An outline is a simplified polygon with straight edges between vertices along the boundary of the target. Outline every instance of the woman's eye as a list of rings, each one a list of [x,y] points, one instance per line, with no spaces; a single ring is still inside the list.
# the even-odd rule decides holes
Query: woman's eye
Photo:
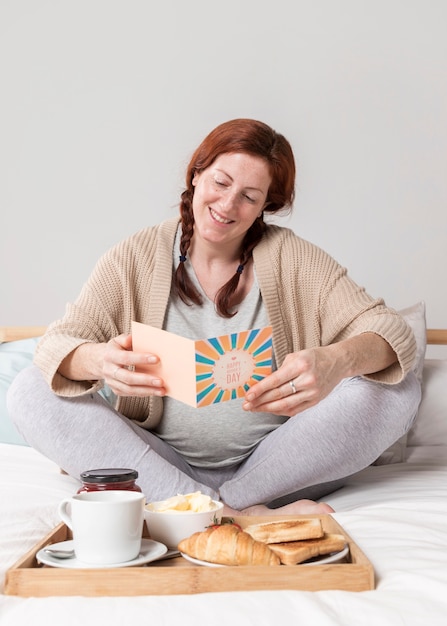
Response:
[[[252,203],[255,202],[255,199],[250,196],[246,194],[244,194],[244,196],[248,201]]]
[[[220,180],[215,179],[215,181],[214,181],[217,186],[221,186],[222,187],[226,186],[225,182]]]

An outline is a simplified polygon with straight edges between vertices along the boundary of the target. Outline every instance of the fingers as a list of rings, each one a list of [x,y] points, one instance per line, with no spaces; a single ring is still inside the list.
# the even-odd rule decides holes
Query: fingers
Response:
[[[132,348],[132,338],[130,334],[121,334],[111,339],[109,343],[112,345],[116,344],[118,346],[123,349],[127,350],[131,350]]]
[[[104,356],[104,366],[108,375],[112,378],[116,378],[117,370],[118,367],[133,371],[139,366],[152,365],[159,363],[159,359],[157,355],[148,353],[137,353],[132,350],[132,341],[130,335],[120,335],[108,341],[106,352]]]
[[[247,392],[243,408],[248,411],[256,411],[269,412],[279,415],[291,416],[315,405],[330,393],[335,386],[339,383],[343,375],[343,370],[337,366],[337,355],[331,346],[308,349],[287,355],[279,369],[256,384]]]
[[[162,379],[150,373],[137,371],[132,367],[118,366],[114,369],[112,377],[106,380],[110,388],[119,396],[127,396],[146,397],[150,395],[158,396],[162,396],[166,395],[166,390]]]
[[[292,416],[302,411],[317,403],[319,390],[316,381],[315,371],[309,358],[308,354],[302,352],[288,355],[279,369],[256,384],[247,392],[243,409],[247,411],[268,412],[280,415]]]
[[[119,375],[120,372],[129,371],[134,371],[134,367],[132,366],[125,366],[117,365],[114,370],[112,377],[115,381],[120,382],[126,382],[124,379],[124,375],[120,376]]]
[[[299,366],[298,362],[295,363],[289,362],[287,357],[282,367],[251,387],[247,392],[246,396],[246,401],[250,403],[256,403],[261,397],[263,401],[270,400],[278,400],[286,397],[292,394],[295,395],[300,389],[299,381],[301,378],[302,370]]]
[[[119,335],[108,342],[103,365],[103,379],[118,396],[130,396],[145,397],[149,395],[161,396],[166,395],[163,381],[158,374],[157,367],[159,360],[158,355],[137,353],[132,350],[131,335]]]
[[[276,387],[258,395],[247,393],[246,400],[243,404],[243,409],[247,411],[266,412],[281,415],[292,416],[310,407],[313,403],[310,398],[311,394],[308,389],[301,389],[297,379],[292,379],[283,383]]]

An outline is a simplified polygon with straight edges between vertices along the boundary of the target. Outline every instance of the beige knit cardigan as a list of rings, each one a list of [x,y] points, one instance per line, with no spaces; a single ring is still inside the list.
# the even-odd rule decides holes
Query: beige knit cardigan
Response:
[[[397,355],[397,364],[370,376],[376,380],[391,384],[399,382],[412,366],[416,350],[413,333],[402,317],[385,306],[382,299],[373,299],[349,277],[345,269],[321,249],[297,236],[288,228],[271,225],[253,252],[255,269],[262,296],[273,331],[273,347],[276,361],[279,367],[288,353],[307,348],[327,345],[364,332],[375,332],[389,343]],[[35,361],[54,391],[60,396],[73,397],[99,390],[104,381],[70,381],[57,372],[60,363],[71,351],[84,342],[106,342],[120,333],[130,333],[132,320],[162,328],[170,293],[173,270],[173,246],[179,220],[176,216],[156,226],[143,229],[110,249],[98,262],[76,301],[68,304],[63,318],[52,323],[37,347]],[[163,399],[151,396],[146,398],[124,397],[118,399],[116,408],[123,414],[138,421],[144,427],[151,428],[159,422],[163,409]]]

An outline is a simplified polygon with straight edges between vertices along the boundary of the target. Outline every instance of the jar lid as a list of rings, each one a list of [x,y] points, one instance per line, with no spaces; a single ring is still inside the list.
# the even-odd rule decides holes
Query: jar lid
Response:
[[[113,483],[134,480],[138,479],[138,474],[137,470],[121,468],[108,468],[104,469],[97,469],[85,471],[80,474],[81,480],[86,483]]]

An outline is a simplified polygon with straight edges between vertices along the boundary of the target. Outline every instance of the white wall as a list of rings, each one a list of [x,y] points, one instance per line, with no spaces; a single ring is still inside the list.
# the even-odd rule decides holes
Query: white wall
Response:
[[[319,244],[350,269],[352,276],[374,295],[381,295],[397,309],[424,298],[430,327],[447,327],[447,295],[445,275],[447,267],[447,2],[443,0],[189,0],[0,0],[0,196],[1,218],[0,279],[0,324],[45,324],[63,313],[66,301],[75,297],[100,253],[133,231],[176,213],[184,168],[194,147],[216,124],[234,117],[255,117],[270,124],[290,139],[298,162],[297,197],[293,216],[283,221],[303,236]]]

